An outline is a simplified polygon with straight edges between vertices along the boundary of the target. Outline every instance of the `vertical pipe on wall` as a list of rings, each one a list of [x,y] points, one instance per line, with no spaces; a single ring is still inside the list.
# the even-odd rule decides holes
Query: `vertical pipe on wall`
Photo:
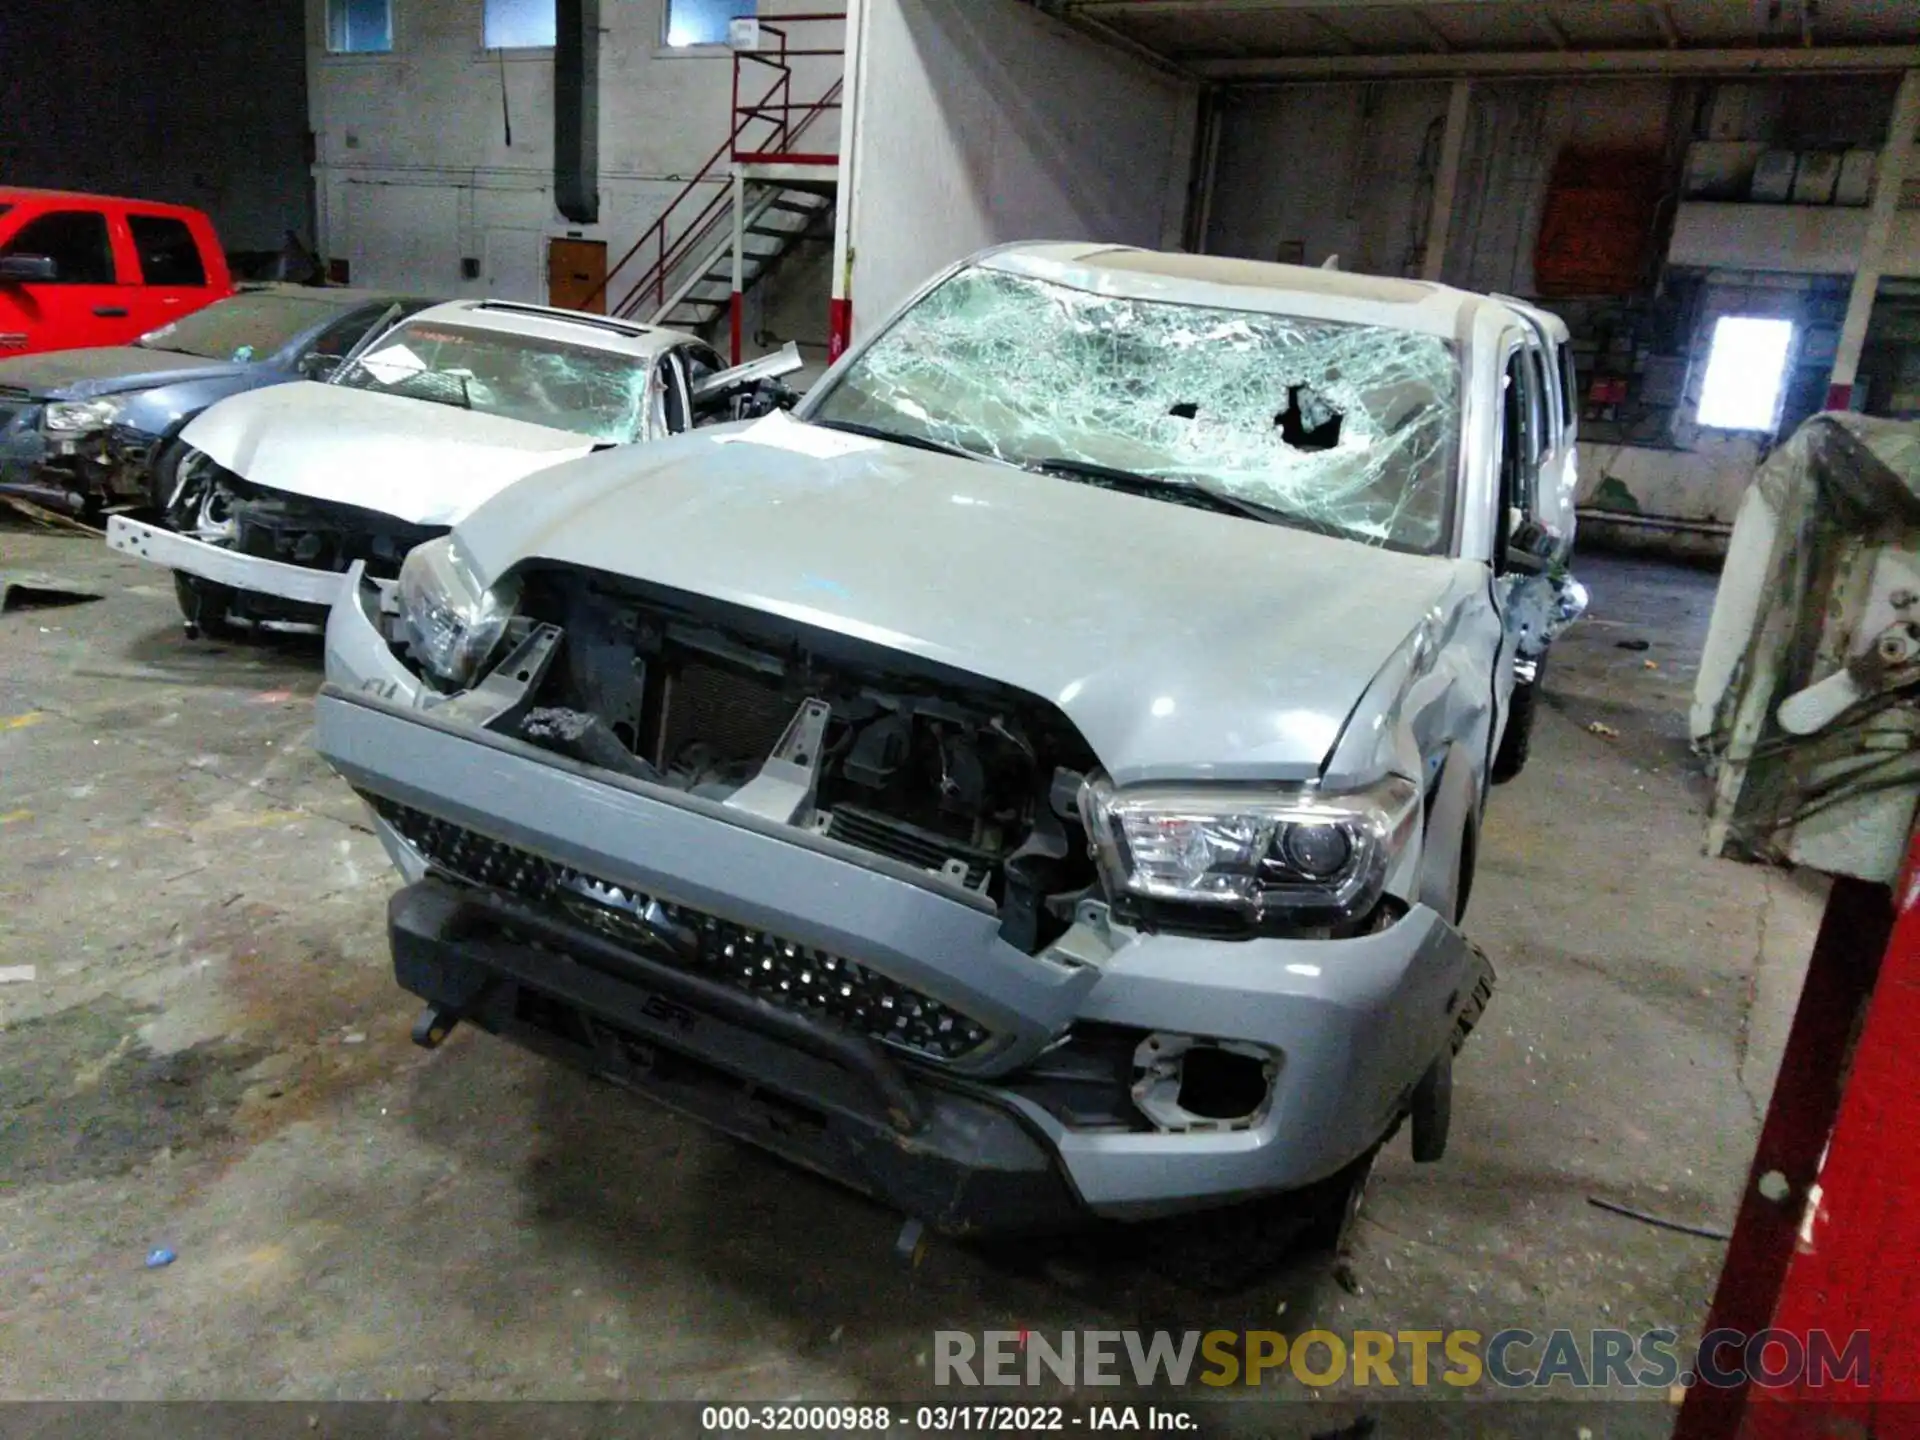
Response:
[[[864,124],[862,69],[866,48],[865,39],[870,11],[869,0],[846,0],[844,28],[845,42],[840,142],[829,316],[829,363],[839,358],[850,342],[852,323],[851,270],[853,259],[852,236],[858,197],[857,154]]]
[[[1826,409],[1850,409],[1855,379],[1893,224],[1920,121],[1920,70],[1906,71],[1896,97],[1886,139],[1876,166],[1872,203],[1830,377]]]
[[[737,162],[733,165],[731,179],[732,241],[730,312],[730,365],[742,364],[744,305],[745,214],[746,206],[744,168]]]
[[[555,0],[556,40],[554,52],[553,139],[554,205],[565,218],[579,225],[599,222],[598,163],[598,61],[600,26],[600,0]]]
[[[1449,228],[1457,187],[1473,83],[1465,78],[1452,82],[1438,168],[1435,181],[1421,278],[1437,282],[1441,277],[1447,248]]]

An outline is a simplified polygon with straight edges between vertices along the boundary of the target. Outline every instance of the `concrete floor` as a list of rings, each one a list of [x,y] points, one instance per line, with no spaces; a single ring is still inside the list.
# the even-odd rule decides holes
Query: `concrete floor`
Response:
[[[898,1220],[863,1200],[601,1085],[469,1032],[430,1055],[407,1043],[414,1006],[391,982],[381,929],[390,873],[356,803],[308,749],[309,703],[320,677],[317,641],[290,637],[217,645],[183,638],[166,576],[86,539],[0,529],[0,570],[47,571],[102,591],[98,603],[0,616],[0,966],[35,968],[0,995],[0,1397],[898,1399],[925,1393],[934,1330],[1117,1328],[1673,1328],[1694,1338],[1725,1247],[1595,1210],[1596,1194],[1694,1222],[1729,1225],[1822,900],[1817,885],[1701,856],[1703,784],[1686,752],[1684,710],[1713,592],[1710,574],[1635,561],[1583,560],[1594,610],[1555,651],[1530,769],[1495,795],[1468,927],[1493,956],[1502,984],[1457,1070],[1453,1151],[1437,1166],[1414,1167],[1401,1140],[1382,1164],[1360,1231],[1355,1296],[1314,1265],[1294,1266],[1231,1298],[1198,1294],[1122,1258],[1064,1255],[1044,1270],[938,1242],[913,1266],[894,1257]],[[1660,1396],[1616,1415],[1605,1434],[1663,1434],[1672,1414]],[[178,1252],[170,1268],[144,1268],[154,1246]]]

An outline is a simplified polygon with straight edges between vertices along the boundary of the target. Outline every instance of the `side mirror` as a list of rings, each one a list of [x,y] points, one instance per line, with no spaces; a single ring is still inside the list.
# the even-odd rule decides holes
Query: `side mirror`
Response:
[[[325,380],[337,372],[343,360],[338,356],[314,353],[302,358],[298,366],[299,373],[305,378],[313,380]]]
[[[58,266],[51,256],[32,254],[8,254],[0,257],[0,282],[24,283],[33,282],[52,282],[58,280]]]

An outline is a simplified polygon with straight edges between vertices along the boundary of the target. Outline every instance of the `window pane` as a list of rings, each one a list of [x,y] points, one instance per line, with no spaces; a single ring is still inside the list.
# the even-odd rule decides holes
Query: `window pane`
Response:
[[[1714,428],[1765,431],[1774,429],[1793,327],[1790,321],[1752,317],[1726,316],[1716,322],[1698,413],[1699,424]]]
[[[484,43],[487,48],[540,48],[555,46],[557,29],[555,0],[485,0]]]
[[[737,17],[749,17],[757,14],[757,0],[669,0],[667,11],[667,45],[676,47],[727,43],[728,20]]]
[[[112,285],[116,279],[106,219],[99,212],[53,212],[28,222],[9,243],[6,253],[52,257],[58,271],[54,283]]]
[[[158,216],[130,215],[128,219],[144,281],[149,285],[202,287],[207,283],[201,257],[188,226],[180,219]]]
[[[328,49],[336,53],[379,53],[391,51],[392,44],[391,0],[328,0]]]

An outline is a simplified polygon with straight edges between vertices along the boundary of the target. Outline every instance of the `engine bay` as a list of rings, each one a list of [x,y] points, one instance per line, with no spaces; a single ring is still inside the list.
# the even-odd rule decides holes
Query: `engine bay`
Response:
[[[1025,692],[849,637],[702,598],[650,590],[639,582],[547,569],[526,575],[522,619],[556,627],[564,637],[545,672],[497,725],[542,748],[889,858],[993,901],[1007,941],[1034,953],[1065,932],[1079,900],[1098,890],[1075,799],[1095,759],[1082,737],[1053,705]]]

